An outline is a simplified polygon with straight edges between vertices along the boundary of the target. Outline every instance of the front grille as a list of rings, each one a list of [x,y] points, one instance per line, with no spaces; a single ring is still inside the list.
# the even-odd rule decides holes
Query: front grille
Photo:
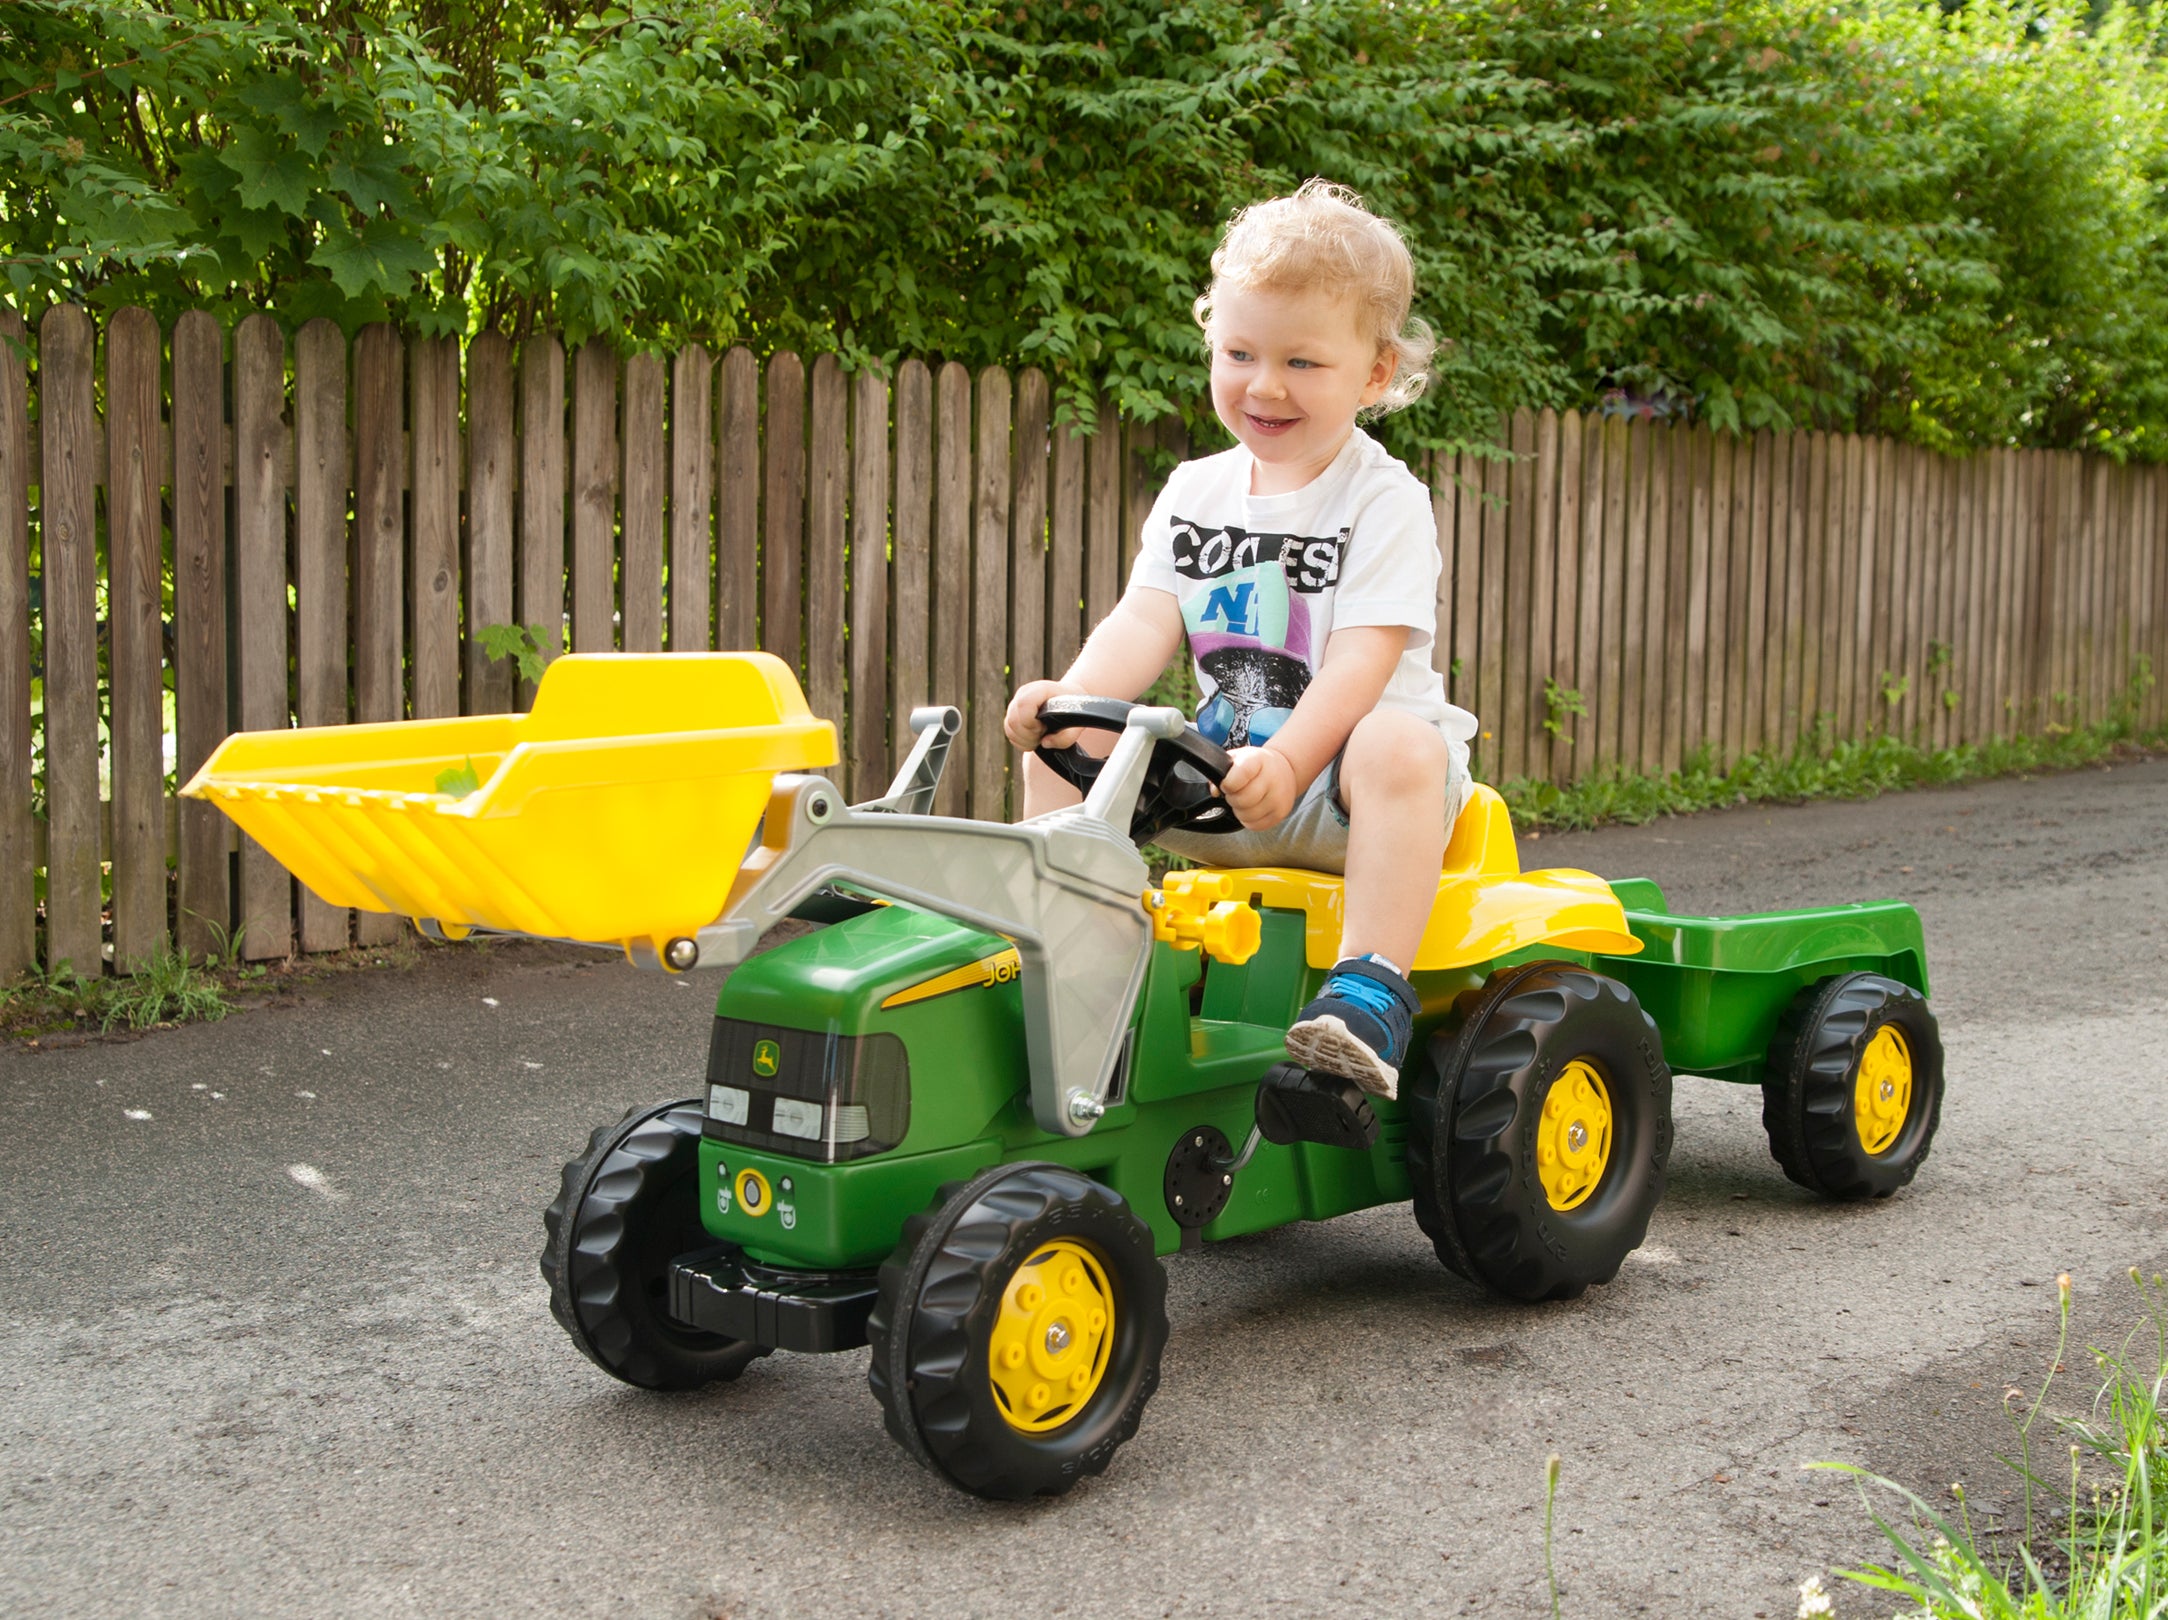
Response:
[[[886,1152],[903,1141],[909,1120],[909,1062],[903,1040],[888,1032],[852,1037],[718,1017],[711,1045],[705,1134],[713,1139],[789,1157],[836,1163]]]

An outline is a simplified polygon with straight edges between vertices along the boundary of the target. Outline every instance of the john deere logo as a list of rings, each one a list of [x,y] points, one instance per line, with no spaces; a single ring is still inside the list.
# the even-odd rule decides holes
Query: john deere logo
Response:
[[[755,1074],[763,1077],[772,1076],[778,1071],[780,1058],[779,1047],[775,1041],[763,1039],[755,1044],[751,1066]]]

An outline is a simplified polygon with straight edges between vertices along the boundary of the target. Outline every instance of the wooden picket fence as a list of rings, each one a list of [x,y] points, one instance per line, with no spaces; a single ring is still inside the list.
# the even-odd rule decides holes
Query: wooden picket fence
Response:
[[[1060,670],[1119,593],[1156,477],[1185,447],[1172,424],[1114,424],[1089,437],[1052,421],[1044,375],[905,362],[888,378],[786,353],[620,357],[613,345],[412,338],[378,325],[349,342],[335,325],[184,316],[168,335],[141,309],[94,321],[61,305],[28,330],[0,312],[0,982],[37,962],[138,964],[169,944],[265,957],[385,940],[398,923],[325,907],[206,806],[169,797],[229,730],[503,711],[531,695],[478,637],[490,624],[541,624],[581,651],[765,647],[799,668],[812,706],[843,730],[846,789],[861,797],[885,782],[914,704],[956,701],[969,716],[941,806],[951,813],[1006,814],[1011,772],[999,715],[1016,682]],[[2168,469],[2126,469],[2075,454],[2001,451],[1955,460],[1853,435],[1755,435],[1547,411],[1516,415],[1493,454],[1438,458],[1430,473],[1443,557],[1435,655],[1455,699],[1483,717],[1477,769],[1489,780],[1651,770],[1887,730],[1939,745],[2102,719],[2124,702],[2143,659],[2168,663]],[[42,694],[32,703],[33,636],[42,631]],[[2140,719],[2160,723],[2164,693],[2153,688]]]

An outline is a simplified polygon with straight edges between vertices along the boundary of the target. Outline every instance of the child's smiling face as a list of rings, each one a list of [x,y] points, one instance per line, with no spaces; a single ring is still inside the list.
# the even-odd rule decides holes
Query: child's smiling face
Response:
[[[1345,445],[1359,409],[1380,399],[1391,381],[1397,356],[1361,331],[1353,301],[1322,290],[1228,289],[1214,293],[1209,323],[1212,398],[1217,415],[1254,457],[1253,494],[1277,494],[1299,489],[1321,474]]]

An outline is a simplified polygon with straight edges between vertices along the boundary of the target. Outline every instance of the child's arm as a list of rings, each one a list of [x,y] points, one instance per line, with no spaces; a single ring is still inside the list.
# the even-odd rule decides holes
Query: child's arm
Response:
[[[1261,830],[1275,826],[1291,812],[1298,797],[1341,750],[1357,723],[1376,707],[1403,653],[1410,632],[1403,626],[1356,626],[1334,631],[1327,643],[1325,659],[1286,722],[1262,747],[1232,749],[1234,764],[1221,790],[1245,828]]]
[[[1179,605],[1172,594],[1149,586],[1128,589],[1115,607],[1094,630],[1068,670],[1060,679],[1028,681],[1013,697],[1004,717],[1004,732],[1015,747],[1029,752],[1043,740],[1038,711],[1051,698],[1063,695],[1097,695],[1133,701],[1156,680],[1184,639],[1185,629]]]

